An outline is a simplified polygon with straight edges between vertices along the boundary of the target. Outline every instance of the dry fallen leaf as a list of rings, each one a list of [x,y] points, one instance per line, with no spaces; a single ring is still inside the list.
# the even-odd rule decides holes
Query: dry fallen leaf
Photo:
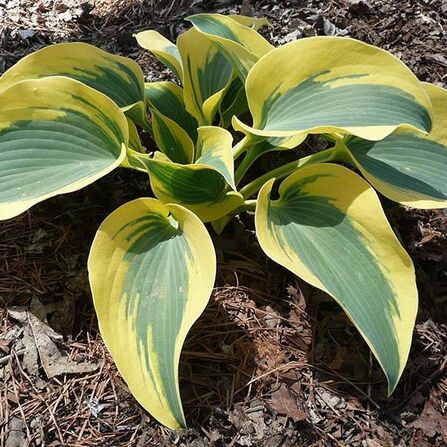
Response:
[[[25,425],[22,418],[18,417],[12,417],[9,422],[7,434],[6,439],[5,447],[19,447],[27,445],[26,440],[25,429]]]
[[[15,320],[20,322],[24,329],[23,341],[25,348],[23,363],[24,368],[31,374],[36,375],[38,371],[38,357],[47,377],[50,378],[63,374],[89,373],[97,370],[99,365],[96,363],[78,363],[61,354],[55,342],[61,342],[63,337],[55,332],[55,331],[40,320],[33,314],[23,309],[9,309],[8,314]]]
[[[288,416],[296,422],[302,421],[307,419],[307,413],[304,408],[298,400],[298,396],[290,391],[286,384],[282,383],[279,389],[273,392],[271,398],[271,407],[279,414]]]
[[[428,399],[425,404],[424,408],[419,418],[415,421],[408,425],[409,427],[421,430],[425,436],[431,438],[437,435],[438,433],[443,436],[445,442],[447,442],[447,419],[446,415],[441,414],[433,405]]]

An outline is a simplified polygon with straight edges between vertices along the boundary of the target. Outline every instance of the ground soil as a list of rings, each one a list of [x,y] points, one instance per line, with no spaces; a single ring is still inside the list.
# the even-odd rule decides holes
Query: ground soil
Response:
[[[180,367],[182,395],[190,429],[176,433],[162,427],[136,403],[119,374],[98,333],[87,280],[86,257],[97,226],[108,213],[130,199],[151,194],[146,175],[120,170],[79,192],[52,199],[13,219],[0,224],[0,446],[225,446],[414,446],[447,446],[447,274],[447,214],[445,210],[423,211],[413,210],[382,200],[395,232],[414,260],[420,294],[420,304],[410,359],[399,386],[391,397],[387,397],[385,377],[355,329],[333,301],[265,258],[257,246],[250,214],[239,217],[215,241],[219,263],[217,285],[207,310],[193,328],[185,344]],[[132,33],[154,27],[172,39],[185,28],[184,16],[200,11],[237,12],[266,16],[274,26],[265,35],[277,44],[302,37],[325,34],[349,35],[390,51],[407,63],[420,79],[447,87],[447,2],[443,0],[408,1],[304,0],[236,2],[231,0],[214,1],[170,0],[157,1],[105,0],[79,2],[74,0],[0,0],[0,73],[26,54],[50,43],[79,39],[139,61],[149,80],[169,77],[169,73],[135,43]],[[276,159],[267,157],[257,169],[269,169]],[[303,150],[314,150],[319,141],[311,141]]]

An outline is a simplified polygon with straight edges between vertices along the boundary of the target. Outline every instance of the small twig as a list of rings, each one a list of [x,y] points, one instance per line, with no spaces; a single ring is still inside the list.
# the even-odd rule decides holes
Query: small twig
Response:
[[[50,407],[46,401],[40,395],[39,391],[37,390],[29,376],[24,372],[20,364],[20,362],[17,356],[15,355],[17,363],[17,366],[20,372],[28,381],[31,385],[37,396],[42,402],[45,406],[49,414],[51,419],[53,422],[59,437],[62,446],[66,445],[65,444],[63,437],[56,419]]]
[[[25,427],[28,441],[31,442],[32,438],[31,433],[29,429],[24,411],[20,402],[20,398],[16,384],[16,381],[12,373],[11,375],[12,383],[14,391],[14,394],[16,398],[19,411],[23,420]]]
[[[360,393],[378,409],[380,409],[380,406],[371,398],[359,387],[351,381],[334,370],[332,368],[328,367],[330,371],[330,373],[338,377],[353,387]],[[321,368],[315,366],[311,364],[309,367],[313,368],[327,374],[329,372]]]
[[[5,356],[1,358],[0,359],[0,365],[6,364],[13,356],[13,354],[10,354]],[[25,353],[26,349],[20,349],[22,350],[14,351],[16,355],[23,355],[21,354]]]
[[[256,377],[251,380],[236,392],[236,394],[244,388],[263,378],[283,369],[288,369],[297,366],[304,366],[302,362],[289,362],[289,363],[282,365],[279,366]]]

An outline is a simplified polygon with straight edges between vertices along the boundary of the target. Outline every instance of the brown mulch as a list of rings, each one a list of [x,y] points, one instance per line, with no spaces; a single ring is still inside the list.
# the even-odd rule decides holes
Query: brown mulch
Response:
[[[238,218],[215,242],[219,263],[217,285],[206,311],[192,329],[184,347],[180,368],[182,394],[190,430],[175,433],[160,426],[134,401],[101,340],[91,302],[85,265],[89,246],[99,223],[109,212],[128,200],[150,194],[146,175],[119,171],[81,191],[49,200],[19,217],[0,224],[0,447],[28,445],[64,446],[367,446],[447,446],[447,274],[447,214],[445,210],[422,211],[403,208],[384,200],[384,207],[397,234],[415,262],[420,294],[420,308],[409,362],[396,392],[387,399],[385,378],[359,335],[333,301],[266,259],[256,244],[251,216]],[[154,27],[173,39],[186,26],[182,19],[193,12],[240,10],[233,1],[154,0],[150,1],[0,0],[0,73],[23,56],[46,44],[68,40],[84,40],[113,52],[127,55],[140,62],[149,80],[167,76],[167,71],[136,46],[132,33]],[[265,35],[278,43],[316,34],[349,35],[391,51],[407,63],[421,79],[447,86],[447,2],[443,0],[417,1],[296,0],[274,1],[243,2],[242,11],[267,16],[275,27]]]

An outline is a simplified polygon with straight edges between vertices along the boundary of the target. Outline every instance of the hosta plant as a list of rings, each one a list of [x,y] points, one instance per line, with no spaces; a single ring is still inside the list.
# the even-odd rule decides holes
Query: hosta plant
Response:
[[[144,31],[136,35],[137,42],[167,66],[176,80],[145,83],[142,71],[135,62],[82,43],[64,43],[44,48],[22,59],[0,77],[0,218],[13,218],[46,198],[80,189],[119,167],[148,173],[148,196],[124,204],[105,219],[94,238],[88,263],[91,287],[101,333],[120,371],[138,402],[162,423],[171,428],[185,427],[178,382],[178,360],[186,334],[207,304],[215,281],[216,260],[209,231],[222,232],[231,217],[247,210],[255,210],[255,226],[260,246],[271,259],[333,297],[348,315],[373,352],[387,377],[389,394],[395,389],[408,357],[417,308],[417,293],[413,264],[390,227],[375,190],[391,200],[414,208],[443,208],[447,202],[447,90],[420,81],[400,60],[383,50],[349,38],[309,37],[275,48],[257,31],[268,22],[247,17],[200,14],[188,18],[193,25],[173,43],[155,31]],[[286,151],[297,147],[311,134],[321,134],[329,148],[271,170],[248,182],[244,175],[257,159],[269,151]],[[140,133],[150,133],[156,147],[142,147]]]

